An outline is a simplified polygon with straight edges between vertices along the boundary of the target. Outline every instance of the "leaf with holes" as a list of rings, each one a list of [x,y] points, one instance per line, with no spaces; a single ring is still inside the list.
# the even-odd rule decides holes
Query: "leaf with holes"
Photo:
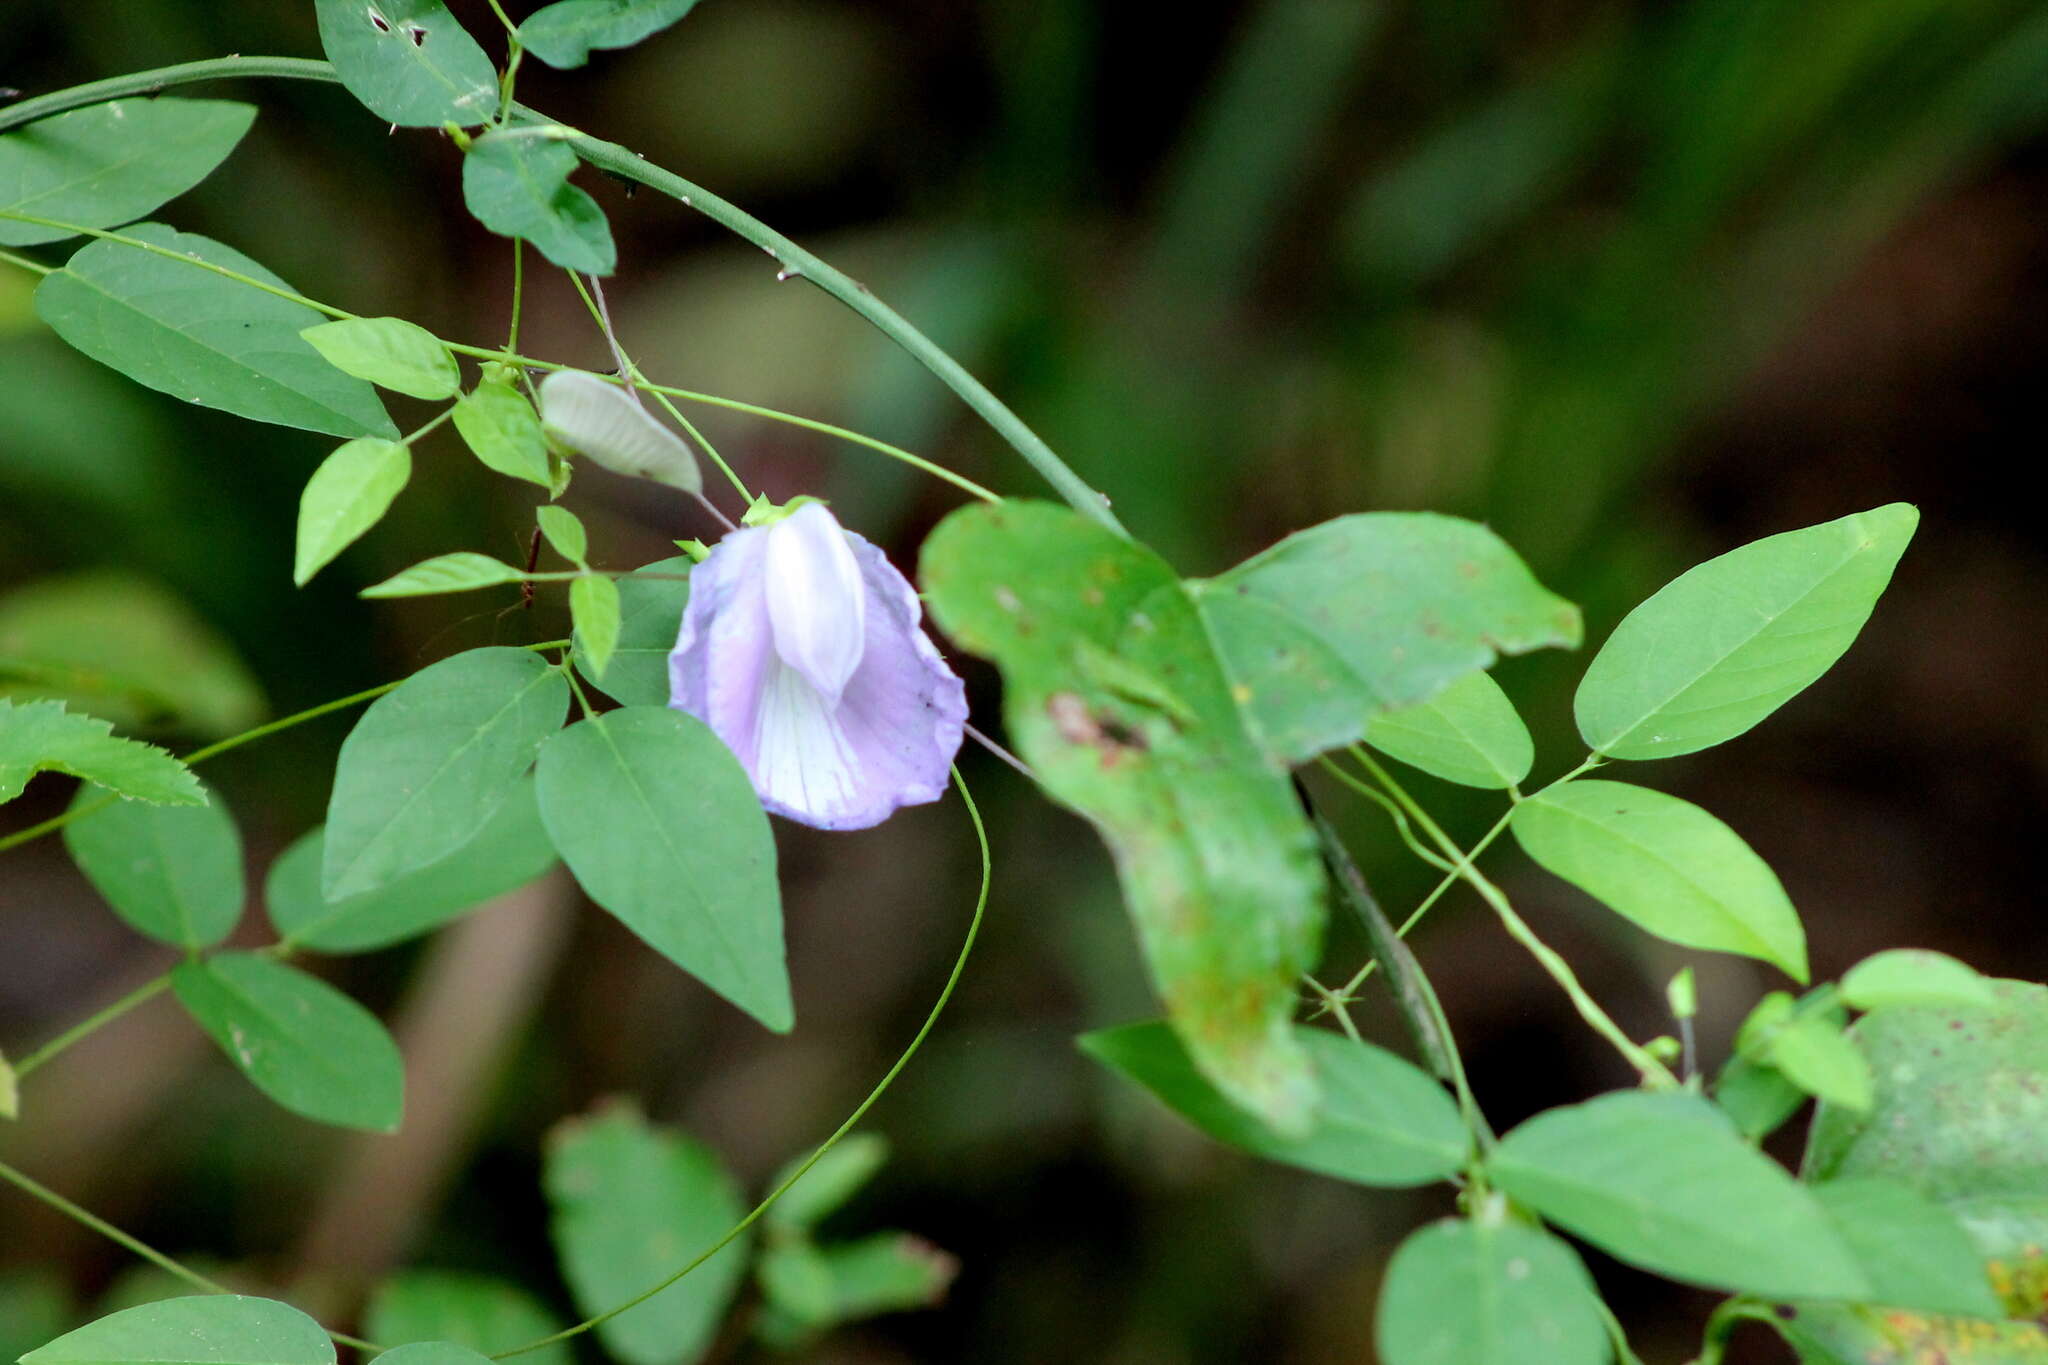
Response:
[[[158,806],[118,801],[74,818],[61,833],[73,861],[120,918],[134,930],[160,942],[194,952],[224,941],[240,920],[246,897],[241,838],[226,805],[217,794],[205,805]],[[75,811],[99,804],[108,795],[101,787],[82,785],[71,807]]]
[[[453,355],[437,336],[416,324],[396,317],[345,318],[307,328],[302,334],[334,367],[377,386],[425,400],[453,398],[459,390],[459,372]]]
[[[541,814],[555,846],[590,897],[664,956],[773,1030],[786,1033],[793,1021],[773,836],[751,782],[729,749],[701,721],[665,707],[629,707],[579,721],[549,738],[537,764]]]
[[[1651,759],[1695,752],[1747,732],[1822,675],[1853,643],[1890,579],[1919,521],[1914,506],[1898,502],[1831,522],[1759,540],[1699,565],[1666,585],[1625,617],[1589,665],[1574,701],[1581,736],[1598,752],[1618,759]]]
[[[562,1270],[580,1310],[593,1315],[610,1310],[661,1282],[726,1235],[743,1214],[738,1189],[710,1149],[679,1132],[654,1127],[629,1107],[613,1106],[591,1117],[561,1123],[548,1137],[543,1185],[553,1213],[552,1236]],[[746,1266],[749,1238],[743,1234],[686,1276],[643,1303],[602,1323],[596,1331],[608,1353],[626,1365],[686,1365],[704,1355],[733,1299]]]
[[[588,193],[569,183],[568,176],[580,165],[576,154],[565,144],[517,131],[487,135],[477,140],[464,158],[463,187],[467,208],[485,227],[500,235],[525,239],[552,262],[564,269],[608,276],[616,267],[616,249],[603,211]]]
[[[74,348],[137,382],[187,402],[256,420],[349,438],[398,435],[371,385],[335,369],[299,334],[324,318],[315,309],[205,267],[218,266],[290,294],[291,286],[253,260],[216,241],[149,222],[127,228],[124,236],[169,253],[164,255],[124,241],[96,240],[76,252],[63,268],[46,276],[36,291],[36,308],[44,321]]]
[[[1193,597],[1160,557],[1064,508],[1038,502],[1008,501],[956,510],[925,540],[919,576],[935,622],[965,649],[996,661],[1005,676],[1004,712],[1009,733],[1049,794],[1093,823],[1115,856],[1125,899],[1169,1019],[1203,1074],[1235,1102],[1282,1132],[1303,1137],[1312,1127],[1317,1091],[1310,1060],[1291,1027],[1300,975],[1316,960],[1325,912],[1325,878],[1311,830],[1287,777],[1255,744]]]
[[[631,46],[679,21],[694,7],[698,0],[557,0],[532,13],[519,27],[520,43],[542,61],[559,69],[583,67],[593,49],[617,49]]]
[[[412,463],[409,449],[400,442],[377,438],[359,438],[336,449],[317,468],[302,491],[296,529],[293,580],[299,587],[380,520],[411,477]]]
[[[168,805],[200,805],[206,798],[197,780],[180,760],[152,745],[113,736],[107,721],[68,712],[59,701],[40,701],[20,705],[0,696],[0,803],[19,797],[30,777],[41,771],[57,771],[98,783],[129,799]]]
[[[531,651],[493,646],[468,651],[425,668],[370,706],[342,745],[328,809],[321,893],[331,901],[370,891],[447,857],[473,840],[507,799],[546,738],[559,727],[568,703],[568,685],[561,671]]]
[[[1802,983],[1808,974],[1804,933],[1795,909],[1771,868],[1728,826],[1696,805],[1651,789],[1604,780],[1580,779],[1544,791],[1515,807],[1510,827],[1525,851],[1544,868],[1575,885],[1648,932],[1688,947],[1743,954],[1773,963]]]
[[[380,119],[401,126],[438,128],[450,122],[467,128],[486,122],[497,112],[499,100],[497,74],[489,57],[439,0],[315,0],[322,47],[345,88]]]
[[[379,1132],[396,1132],[401,1122],[404,1096],[403,1064],[397,1047],[376,1017],[340,991],[297,969],[253,953],[224,953],[179,965],[172,973],[173,990],[186,1011],[214,1039],[231,1062],[260,1090],[287,1110],[320,1122]]]
[[[74,235],[69,229],[47,227],[5,218],[9,212],[99,229],[140,218],[197,185],[233,151],[254,121],[256,108],[240,102],[157,97],[115,100],[61,113],[0,135],[0,245],[13,246],[56,241]]]

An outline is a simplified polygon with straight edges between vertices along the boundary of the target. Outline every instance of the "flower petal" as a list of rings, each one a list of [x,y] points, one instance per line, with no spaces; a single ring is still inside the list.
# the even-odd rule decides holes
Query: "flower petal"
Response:
[[[544,429],[560,444],[613,472],[667,484],[689,492],[701,492],[702,475],[693,453],[680,437],[645,411],[624,388],[584,371],[553,371],[539,382],[539,409]]]
[[[847,683],[860,663],[865,644],[866,591],[846,533],[825,505],[810,502],[766,529],[765,561],[767,610],[773,626],[775,647],[782,660],[803,675],[831,706],[836,706]]]

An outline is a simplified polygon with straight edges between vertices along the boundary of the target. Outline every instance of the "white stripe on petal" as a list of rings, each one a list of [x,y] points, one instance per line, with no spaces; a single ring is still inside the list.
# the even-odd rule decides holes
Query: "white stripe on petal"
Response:
[[[865,644],[866,591],[845,532],[825,506],[811,502],[767,528],[765,562],[767,606],[777,653],[785,663],[802,674],[830,706],[836,707],[846,685],[860,663]]]
[[[781,663],[771,663],[757,712],[756,751],[751,773],[758,793],[772,806],[793,814],[818,827],[832,828],[854,803],[858,794],[854,756],[832,707],[800,672]]]

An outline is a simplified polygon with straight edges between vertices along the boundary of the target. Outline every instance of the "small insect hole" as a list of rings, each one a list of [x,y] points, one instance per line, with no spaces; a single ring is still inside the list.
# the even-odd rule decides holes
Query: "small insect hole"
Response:
[[[374,6],[368,9],[368,16],[371,24],[379,33],[390,33],[391,25]]]
[[[415,24],[407,26],[407,33],[416,48],[423,47],[428,35],[428,30],[422,26]]]

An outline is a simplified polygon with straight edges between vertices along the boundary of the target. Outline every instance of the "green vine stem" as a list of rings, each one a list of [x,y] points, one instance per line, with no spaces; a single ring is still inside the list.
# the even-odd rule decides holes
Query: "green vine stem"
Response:
[[[1453,862],[1459,874],[1491,907],[1511,936],[1524,947],[1565,991],[1584,1021],[1618,1050],[1651,1088],[1677,1088],[1680,1082],[1668,1068],[1628,1036],[1585,990],[1567,961],[1541,940],[1513,908],[1505,894],[1472,864],[1471,855],[1457,845],[1395,779],[1361,746],[1352,746],[1351,755],[1405,809]]]
[[[1077,512],[1120,534],[1126,534],[1105,496],[1086,483],[1001,400],[958,362],[863,285],[724,199],[619,145],[572,130],[564,140],[590,165],[674,198],[769,253],[786,278],[800,276],[852,310],[931,371],[1029,462]],[[87,84],[24,101],[0,111],[0,131],[72,108],[200,81],[242,77],[283,78],[335,82],[339,79],[329,62],[306,59],[233,56],[170,66]],[[525,119],[553,123],[539,113],[517,105],[514,112]]]
[[[93,1014],[14,1063],[13,1070],[17,1079],[23,1079],[81,1040],[164,992],[172,982],[167,973],[158,976]]]
[[[0,1178],[40,1201],[206,1294],[232,1294],[233,1290],[177,1261],[41,1184],[5,1162],[0,1160]],[[322,1328],[326,1335],[335,1342],[374,1354],[381,1353],[384,1348],[370,1341]]]
[[[663,1281],[626,1302],[556,1333],[492,1355],[494,1361],[514,1357],[580,1336],[657,1295],[686,1277],[750,1228],[863,1119],[919,1051],[954,994],[981,929],[991,886],[991,855],[986,829],[981,815],[956,765],[951,775],[972,823],[979,851],[980,886],[964,941],[936,1001],[908,1045],[855,1109],[804,1162],[719,1239]]]

